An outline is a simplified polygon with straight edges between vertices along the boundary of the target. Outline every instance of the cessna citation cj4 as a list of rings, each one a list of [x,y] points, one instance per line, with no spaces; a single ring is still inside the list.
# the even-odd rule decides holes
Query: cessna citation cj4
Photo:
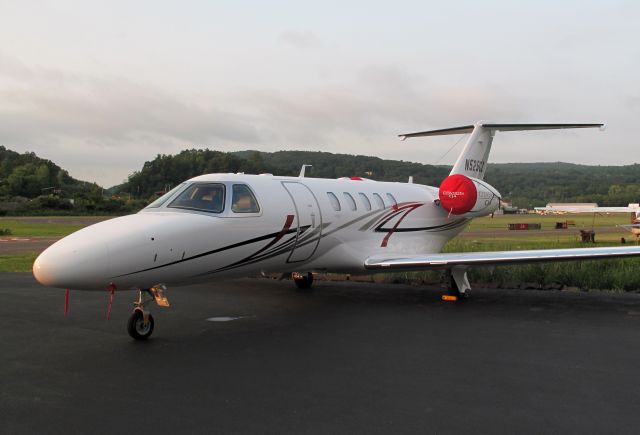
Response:
[[[402,139],[423,136],[471,134],[448,177],[437,187],[409,183],[379,182],[356,177],[335,179],[304,178],[304,166],[299,177],[282,177],[270,175],[212,174],[195,177],[181,184],[136,214],[108,220],[82,229],[60,240],[44,251],[34,262],[33,275],[43,286],[63,288],[67,289],[110,291],[112,298],[114,290],[138,290],[138,296],[127,330],[134,339],[147,339],[153,331],[154,321],[145,304],[155,299],[159,305],[169,306],[165,294],[168,285],[250,275],[262,272],[291,274],[297,286],[303,288],[312,286],[312,271],[328,271],[358,274],[400,270],[445,269],[450,274],[450,299],[461,298],[470,287],[466,272],[470,266],[635,256],[640,255],[640,246],[491,252],[440,253],[443,246],[463,230],[472,218],[489,215],[500,207],[500,193],[483,180],[493,137],[497,131],[535,130],[602,127],[602,124],[492,124],[479,122],[474,125],[401,135]]]

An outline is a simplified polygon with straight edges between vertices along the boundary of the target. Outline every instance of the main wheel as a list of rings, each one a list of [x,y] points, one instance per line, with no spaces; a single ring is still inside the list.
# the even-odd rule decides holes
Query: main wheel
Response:
[[[313,281],[313,277],[312,273],[302,274],[301,272],[292,274],[293,279],[298,291],[310,291],[312,287]]]
[[[128,332],[131,337],[137,340],[144,340],[148,339],[151,335],[153,331],[154,327],[154,320],[151,314],[148,315],[148,321],[145,325],[143,313],[139,310],[135,310],[128,320],[127,327]]]

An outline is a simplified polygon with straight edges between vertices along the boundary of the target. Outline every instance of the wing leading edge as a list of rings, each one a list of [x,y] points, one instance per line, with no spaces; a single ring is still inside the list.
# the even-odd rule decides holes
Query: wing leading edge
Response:
[[[566,261],[572,261],[640,256],[640,246],[580,248],[512,251],[478,252],[451,253],[416,255],[380,256],[373,256],[366,259],[364,265],[367,270],[412,270],[452,268],[456,266],[487,266],[509,264]]]

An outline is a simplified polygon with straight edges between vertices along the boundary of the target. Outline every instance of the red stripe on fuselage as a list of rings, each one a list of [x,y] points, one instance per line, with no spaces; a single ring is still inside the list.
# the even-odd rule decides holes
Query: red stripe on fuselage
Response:
[[[404,208],[408,208],[408,210],[400,217],[396,223],[392,228],[385,236],[381,244],[381,247],[386,247],[391,236],[396,230],[397,228],[405,217],[414,210],[422,205],[423,204],[416,204],[412,205],[408,205],[403,207]]]
[[[252,255],[252,257],[262,252],[275,244],[287,234],[294,220],[294,215],[287,215],[287,217],[283,227],[279,233],[275,237],[271,242],[266,245],[261,249]]]

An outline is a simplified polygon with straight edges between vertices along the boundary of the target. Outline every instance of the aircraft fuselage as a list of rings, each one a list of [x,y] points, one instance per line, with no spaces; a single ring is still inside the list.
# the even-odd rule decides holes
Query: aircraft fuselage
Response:
[[[261,272],[326,271],[367,274],[363,264],[367,257],[377,254],[404,253],[436,253],[468,224],[469,218],[449,215],[438,203],[438,188],[415,184],[354,179],[325,179],[235,174],[212,174],[193,178],[157,207],[146,208],[136,214],[108,220],[85,228],[57,242],[41,254],[34,265],[34,273],[39,281],[48,286],[64,288],[101,290],[112,283],[119,289],[144,289],[155,285],[214,280],[223,277],[243,276]],[[224,195],[224,202],[216,212],[174,206],[176,199],[187,187],[198,183],[216,185]],[[235,190],[238,185],[248,186],[259,208],[248,211],[234,211]]]

